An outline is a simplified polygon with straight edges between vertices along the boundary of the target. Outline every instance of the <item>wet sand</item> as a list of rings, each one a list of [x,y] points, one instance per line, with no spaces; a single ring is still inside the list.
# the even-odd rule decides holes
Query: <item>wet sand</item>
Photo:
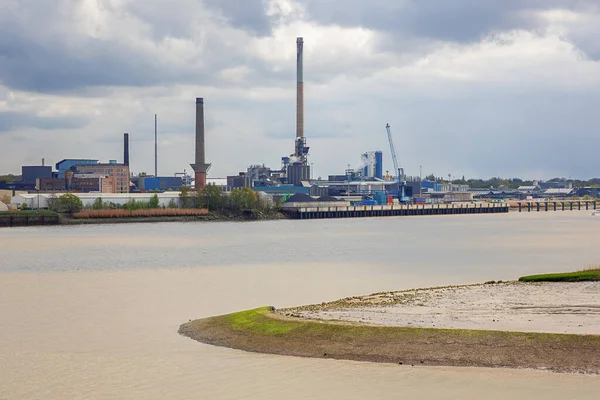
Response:
[[[460,286],[377,293],[371,295],[351,297],[332,302],[280,310],[281,314],[309,319],[347,321],[384,326],[465,329],[523,332],[563,333],[600,335],[600,282],[573,282],[565,283],[555,282],[533,283],[507,282],[503,283]]]

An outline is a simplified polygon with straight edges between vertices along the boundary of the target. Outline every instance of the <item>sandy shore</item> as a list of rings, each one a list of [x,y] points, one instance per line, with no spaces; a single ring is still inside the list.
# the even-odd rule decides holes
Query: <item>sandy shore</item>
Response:
[[[502,283],[461,286],[378,293],[370,295],[347,298],[332,302],[286,309],[277,311],[284,315],[317,320],[338,320],[385,326],[491,330],[499,331],[592,334],[596,335],[600,334],[600,282],[554,283],[531,283],[508,282]]]

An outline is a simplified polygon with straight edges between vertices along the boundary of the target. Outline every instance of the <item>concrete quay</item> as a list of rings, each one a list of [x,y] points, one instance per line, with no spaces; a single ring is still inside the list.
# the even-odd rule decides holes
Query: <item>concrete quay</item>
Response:
[[[441,204],[394,205],[379,205],[339,206],[323,205],[307,203],[306,204],[296,203],[297,207],[286,207],[281,211],[293,219],[309,219],[342,218],[377,217],[394,216],[412,216],[435,215],[476,214],[501,213],[508,213],[510,208],[508,203],[463,203]]]

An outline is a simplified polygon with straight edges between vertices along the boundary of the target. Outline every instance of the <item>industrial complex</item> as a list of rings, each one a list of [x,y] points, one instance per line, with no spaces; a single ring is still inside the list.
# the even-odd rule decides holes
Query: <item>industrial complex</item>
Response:
[[[389,145],[389,154],[394,166],[393,171],[383,171],[384,150],[372,150],[361,153],[361,163],[352,169],[349,164],[343,173],[329,175],[326,179],[312,178],[304,117],[304,39],[298,36],[296,44],[296,130],[291,153],[281,156],[281,165],[275,169],[263,164],[251,165],[244,171],[222,178],[208,178],[211,165],[206,158],[204,112],[205,98],[195,98],[195,158],[190,164],[193,176],[184,171],[170,176],[159,176],[157,165],[158,144],[157,139],[157,120],[155,114],[155,168],[154,175],[143,173],[134,174],[130,168],[129,133],[123,133],[123,154],[121,163],[114,158],[105,163],[95,159],[74,158],[61,160],[55,164],[55,171],[42,160],[41,165],[22,166],[21,181],[7,183],[0,181],[0,189],[40,194],[75,193],[88,202],[97,197],[110,197],[116,205],[125,202],[127,198],[146,198],[155,193],[162,193],[161,204],[176,197],[183,187],[202,189],[208,184],[219,186],[225,192],[244,187],[269,195],[281,201],[292,200],[296,202],[303,196],[306,202],[321,198],[323,202],[344,201],[350,206],[468,202],[479,198],[488,200],[562,198],[587,195],[596,198],[600,197],[598,188],[574,188],[568,184],[535,182],[531,185],[510,190],[504,187],[471,189],[467,184],[454,184],[449,176],[448,181],[432,180],[406,176],[396,154],[390,124],[382,124],[382,136],[385,128]]]

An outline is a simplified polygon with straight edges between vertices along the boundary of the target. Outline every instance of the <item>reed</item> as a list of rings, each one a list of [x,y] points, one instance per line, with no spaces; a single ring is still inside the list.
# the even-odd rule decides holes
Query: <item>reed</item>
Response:
[[[208,215],[208,209],[187,209],[173,208],[163,209],[157,208],[159,209],[138,209],[134,210],[116,209],[86,210],[73,214],[73,217],[78,219],[93,218],[135,218],[152,217],[175,216],[193,216]]]

